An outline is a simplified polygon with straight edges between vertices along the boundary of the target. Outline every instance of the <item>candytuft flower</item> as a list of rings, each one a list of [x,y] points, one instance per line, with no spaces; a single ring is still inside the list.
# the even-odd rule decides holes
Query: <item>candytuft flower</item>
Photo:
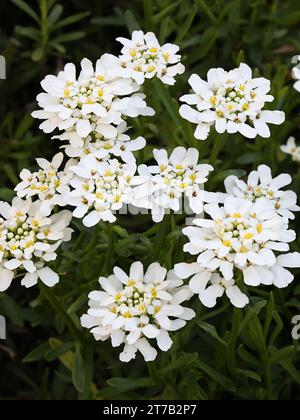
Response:
[[[194,213],[199,214],[203,211],[203,186],[207,181],[208,176],[213,167],[207,164],[198,164],[199,152],[195,148],[186,149],[182,147],[177,147],[169,157],[166,150],[154,150],[153,154],[158,165],[148,167],[144,165],[139,166],[139,172],[147,181],[148,188],[142,185],[135,190],[136,205],[142,207],[151,209],[153,220],[157,223],[163,219],[165,214],[171,210],[178,212],[182,206],[182,202],[184,198],[187,200],[190,208]],[[148,191],[148,195],[142,194]],[[138,197],[142,198],[138,203]]]
[[[109,129],[121,124],[124,117],[136,117],[140,115],[154,115],[154,111],[146,105],[143,94],[137,93],[141,87],[131,79],[122,77],[116,70],[116,56],[113,62],[111,56],[105,55],[98,60],[94,69],[93,64],[87,59],[83,59],[81,63],[81,73],[77,79],[75,65],[70,63],[57,76],[49,75],[43,80],[41,84],[46,93],[39,94],[37,98],[40,106],[43,110],[33,112],[33,117],[44,120],[40,127],[45,133],[50,133],[57,129],[64,131],[73,128],[79,137],[85,138],[93,132],[104,134]]]
[[[136,163],[122,164],[117,159],[99,162],[92,154],[80,160],[81,161],[75,166],[69,168],[75,175],[70,184],[73,190],[65,195],[65,199],[68,204],[76,208],[73,213],[74,217],[79,218],[83,218],[83,224],[88,227],[95,226],[101,220],[112,223],[116,221],[115,212],[121,209],[125,204],[131,204],[132,191],[132,187],[144,181],[141,177],[135,176],[136,170]]]
[[[61,152],[54,156],[54,157],[50,163],[45,159],[37,159],[37,162],[41,169],[37,172],[33,173],[26,169],[23,169],[20,175],[22,181],[16,186],[15,190],[20,198],[31,198],[36,197],[41,201],[40,206],[40,210],[43,215],[48,216],[51,212],[54,206],[67,206],[62,196],[69,191],[69,183],[73,175],[71,172],[68,172],[68,166],[73,162],[69,162],[64,171],[58,171],[63,161],[64,156]]]
[[[186,321],[192,319],[195,315],[194,311],[181,305],[186,300],[190,298],[191,294],[187,287],[182,287],[183,282],[171,272],[167,274],[167,270],[157,263],[151,264],[144,275],[142,262],[134,262],[131,267],[129,277],[121,268],[115,267],[113,275],[108,278],[100,278],[101,291],[92,291],[89,296],[90,300],[88,313],[81,318],[81,323],[83,327],[90,329],[96,340],[104,341],[110,338],[114,348],[125,344],[119,358],[123,362],[128,362],[136,358],[136,352],[140,352],[146,361],[154,361],[157,356],[157,351],[150,343],[155,340],[160,350],[167,351],[172,347],[172,340],[168,332],[179,330],[186,325]]]
[[[290,219],[295,219],[294,212],[300,211],[300,209],[297,205],[297,196],[295,192],[282,190],[282,188],[292,183],[292,179],[291,176],[287,174],[282,174],[273,179],[271,169],[265,165],[260,165],[257,170],[250,173],[247,182],[239,179],[235,176],[228,177],[225,181],[226,192],[237,197],[242,197],[253,202],[263,197],[270,201],[274,207],[274,210],[282,217]]]
[[[48,217],[43,216],[41,212],[41,202],[32,203],[31,199],[23,200],[17,197],[12,200],[12,206],[5,202],[0,202],[0,215],[4,218],[0,218],[0,291],[4,291],[9,288],[16,274],[24,274],[21,284],[26,287],[31,287],[36,284],[39,278],[47,286],[52,287],[59,282],[59,277],[52,269],[47,266],[47,263],[56,259],[56,251],[62,242],[71,240],[72,229],[68,227],[72,218],[71,212],[65,210]]]
[[[294,137],[290,137],[286,145],[281,146],[281,150],[282,152],[292,156],[292,160],[298,163],[300,162],[300,146],[297,146],[296,141]]]
[[[53,137],[65,141],[69,141],[68,145],[64,146],[66,155],[73,158],[82,158],[88,155],[92,155],[99,159],[105,159],[115,157],[119,157],[125,162],[129,162],[136,161],[133,152],[143,149],[146,145],[146,141],[143,137],[139,137],[133,140],[125,133],[129,130],[127,124],[124,122],[115,128],[111,128],[106,131],[105,135],[93,132],[87,138],[82,138],[73,131],[68,131],[61,135]]]
[[[174,85],[176,81],[175,78],[178,74],[183,74],[186,68],[180,63],[181,57],[178,53],[179,51],[179,47],[175,45],[171,44],[160,45],[154,33],[150,32],[145,34],[141,31],[134,31],[132,35],[132,39],[118,38],[117,39],[123,46],[120,57],[119,56],[124,77],[130,77],[140,85],[144,84],[145,79],[151,79],[157,77],[164,83],[168,85]]]
[[[289,251],[289,243],[294,241],[296,237],[295,231],[289,230],[287,219],[279,216],[270,201],[263,196],[254,202],[241,198],[228,195],[223,205],[209,204],[204,206],[205,212],[211,219],[195,219],[194,224],[198,227],[188,227],[183,230],[184,234],[188,236],[190,242],[184,246],[184,250],[197,257],[197,262],[193,264],[180,264],[174,268],[176,275],[183,279],[193,276],[190,283],[190,287],[193,292],[198,294],[201,301],[207,307],[214,307],[218,298],[226,294],[234,306],[243,307],[249,302],[248,297],[240,290],[244,285],[257,287],[261,284],[285,287],[293,281],[293,276],[286,268],[300,266],[300,254],[279,254]]]
[[[241,64],[239,68],[228,72],[220,68],[210,69],[207,75],[207,82],[203,80],[196,74],[192,75],[189,81],[194,94],[185,95],[180,100],[188,105],[181,105],[180,112],[181,116],[191,122],[198,125],[195,134],[195,138],[202,140],[206,140],[209,134],[211,127],[215,126],[216,131],[221,134],[227,132],[231,134],[239,132],[244,136],[248,138],[254,138],[258,135],[264,138],[270,137],[270,131],[267,124],[269,123],[279,125],[283,123],[285,119],[285,114],[280,111],[272,111],[264,110],[265,104],[275,99],[269,94],[271,88],[270,81],[264,78],[252,78],[252,71],[249,66],[245,64]]]

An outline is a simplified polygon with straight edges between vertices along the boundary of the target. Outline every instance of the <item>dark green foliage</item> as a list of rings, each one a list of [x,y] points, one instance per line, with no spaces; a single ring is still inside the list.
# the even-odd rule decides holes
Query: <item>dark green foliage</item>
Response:
[[[299,131],[300,94],[292,89],[291,69],[293,56],[300,53],[300,6],[298,0],[104,0],[100,1],[2,0],[0,7],[0,52],[7,59],[7,80],[0,82],[0,200],[10,200],[21,168],[35,168],[35,157],[51,157],[61,144],[41,132],[29,114],[36,108],[35,97],[40,91],[39,82],[45,75],[55,73],[69,60],[78,64],[84,56],[94,60],[105,52],[118,53],[119,47],[114,38],[137,28],[155,31],[161,42],[170,41],[180,44],[187,71],[173,88],[167,88],[158,81],[148,82],[145,87],[149,104],[156,109],[158,115],[154,119],[141,118],[131,122],[135,134],[144,136],[148,142],[147,148],[137,156],[139,163],[150,161],[153,147],[161,146],[171,150],[177,145],[193,146],[199,149],[202,161],[211,161],[216,165],[207,187],[212,191],[221,191],[224,178],[233,171],[241,176],[263,162],[270,165],[275,175],[286,171],[294,175],[293,190],[300,192],[300,169],[280,152],[279,147],[292,134],[300,140]],[[79,318],[87,310],[87,293],[96,288],[98,276],[110,274],[115,263],[127,270],[132,261],[140,259],[147,265],[157,259],[168,268],[184,259],[181,228],[185,218],[174,216],[166,239],[161,237],[163,229],[145,216],[119,217],[118,224],[110,228],[102,224],[89,231],[78,222],[74,222],[75,233],[72,242],[65,245],[55,266],[61,277],[61,283],[54,289],[55,297],[44,287],[25,290],[16,282],[8,292],[0,295],[0,313],[8,318],[8,340],[0,342],[0,398],[23,399],[146,399],[150,398],[211,400],[218,399],[277,399],[294,400],[300,398],[300,346],[291,339],[292,317],[300,313],[298,276],[292,286],[285,290],[250,289],[251,303],[244,311],[233,309],[224,299],[215,310],[205,310],[196,298],[191,302],[198,315],[184,330],[174,335],[174,346],[170,352],[160,355],[156,363],[147,367],[140,357],[129,365],[122,365],[109,342],[95,343],[90,334],[80,328]],[[272,127],[272,139],[248,141],[238,135],[221,137],[213,132],[207,142],[198,142],[194,139],[192,127],[178,116],[178,97],[188,89],[187,80],[194,71],[204,77],[210,67],[233,68],[242,61],[247,62],[257,73],[271,79],[275,100],[271,107],[287,112],[287,121],[282,127]],[[300,251],[299,238],[292,249]],[[299,219],[293,228],[299,232]]]

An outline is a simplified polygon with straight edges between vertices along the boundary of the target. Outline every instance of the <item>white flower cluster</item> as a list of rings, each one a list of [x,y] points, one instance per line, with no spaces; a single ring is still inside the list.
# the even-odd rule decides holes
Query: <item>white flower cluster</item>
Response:
[[[17,197],[12,200],[12,206],[4,202],[0,202],[0,214],[3,218],[0,217],[0,291],[4,291],[8,289],[17,273],[23,277],[21,283],[24,286],[28,288],[36,284],[39,277],[44,284],[51,287],[58,283],[59,277],[52,269],[47,266],[47,263],[56,259],[56,251],[63,241],[69,241],[73,230],[68,227],[70,223],[72,216],[71,212],[64,210],[49,217],[45,217],[41,211],[41,202],[39,201],[32,203],[31,199],[23,200]]]
[[[154,33],[150,32],[145,34],[141,31],[134,31],[132,35],[132,39],[118,38],[116,39],[124,46],[119,57],[121,67],[123,70],[122,74],[126,77],[132,78],[139,84],[144,84],[145,79],[151,79],[155,76],[162,80],[162,82],[168,85],[175,85],[175,76],[184,73],[185,67],[180,63],[181,57],[178,53],[180,48],[176,45],[170,44],[160,45]]]
[[[274,285],[279,288],[287,287],[295,277],[285,268],[293,268],[300,267],[300,253],[286,253],[290,249],[289,244],[296,239],[296,233],[289,229],[289,220],[294,218],[293,211],[299,211],[300,209],[296,204],[296,195],[291,191],[280,190],[292,181],[289,175],[283,174],[273,179],[270,168],[262,166],[250,174],[247,183],[235,177],[229,177],[225,182],[227,194],[216,194],[214,202],[204,206],[204,211],[209,218],[198,218],[193,223],[198,227],[188,227],[183,230],[184,234],[188,236],[189,242],[183,249],[193,255],[197,255],[197,262],[190,264],[178,264],[175,268],[175,272],[178,277],[185,279],[193,276],[190,282],[190,289],[197,294],[204,305],[210,308],[215,306],[218,298],[226,294],[234,306],[241,308],[249,304],[249,299],[243,291],[245,286]],[[223,202],[218,205],[217,200]]]
[[[213,167],[207,164],[198,164],[199,152],[195,148],[186,149],[182,147],[177,147],[169,158],[166,150],[154,150],[154,157],[157,163],[157,166],[151,166],[141,165],[139,168],[139,174],[147,181],[135,190],[135,204],[140,207],[150,209],[154,222],[159,223],[170,210],[177,212],[182,209],[183,205],[182,200],[187,199],[190,209],[193,213],[200,214],[203,210],[203,187],[211,170],[213,172]]]
[[[128,128],[127,124],[124,122],[117,127],[107,132],[105,137],[98,133],[93,134],[83,139],[73,132],[67,132],[57,138],[69,141],[69,145],[64,146],[65,152],[67,156],[80,159],[86,156],[91,155],[100,160],[104,160],[112,156],[118,157],[125,162],[134,162],[135,158],[133,152],[143,149],[146,145],[146,140],[142,137],[138,137],[137,139],[131,140],[129,135],[127,134]]]
[[[81,72],[77,79],[75,65],[70,63],[57,76],[49,75],[40,83],[46,93],[40,94],[37,99],[42,110],[33,112],[33,117],[44,120],[40,127],[45,133],[50,133],[57,129],[63,131],[72,129],[80,138],[84,138],[93,133],[98,133],[105,136],[108,131],[113,131],[116,125],[120,124],[126,117],[136,117],[140,115],[154,115],[154,111],[145,104],[145,95],[138,93],[141,87],[130,78],[124,78],[118,73],[116,63],[119,59],[109,55],[105,55],[98,60],[94,69],[92,62],[84,58],[81,63]]]
[[[70,184],[73,189],[70,193],[66,193],[65,200],[69,205],[76,207],[73,214],[76,218],[83,218],[84,225],[88,227],[95,226],[101,220],[112,223],[116,221],[116,217],[114,216],[113,212],[120,210],[124,204],[130,204],[133,194],[133,186],[142,182],[141,177],[135,176],[136,171],[136,167],[135,163],[128,164],[122,163],[115,159],[99,162],[95,156],[91,155],[81,159],[78,165],[70,167],[70,171],[74,172],[75,176],[71,179]]]
[[[195,226],[184,228],[183,233],[190,239],[183,250],[198,258],[196,262],[178,264],[170,273],[158,263],[152,263],[145,273],[141,262],[132,263],[129,276],[121,268],[115,267],[114,274],[107,278],[100,277],[101,290],[90,293],[89,311],[81,320],[82,326],[89,329],[97,341],[111,339],[113,347],[125,346],[120,355],[120,361],[129,362],[140,352],[147,362],[155,359],[158,351],[152,345],[155,339],[159,350],[166,351],[173,345],[169,333],[180,329],[196,315],[192,310],[181,305],[196,293],[205,306],[214,307],[218,298],[226,294],[234,306],[241,308],[250,302],[245,292],[246,286],[273,285],[284,288],[293,281],[293,275],[286,269],[300,266],[300,253],[288,253],[296,235],[289,227],[289,220],[294,218],[294,212],[299,211],[296,193],[281,189],[291,183],[291,176],[284,174],[273,179],[270,168],[263,165],[250,174],[246,182],[235,177],[228,177],[225,182],[226,194],[206,193],[203,188],[213,167],[208,164],[199,164],[199,151],[194,148],[176,147],[169,157],[167,150],[154,150],[155,165],[137,167],[134,152],[144,149],[147,141],[141,137],[133,139],[128,134],[127,118],[154,115],[154,110],[147,106],[141,88],[146,79],[158,78],[165,84],[174,85],[176,76],[186,70],[180,62],[179,47],[169,44],[161,46],[154,34],[135,31],[131,39],[117,38],[123,46],[120,57],[104,54],[94,66],[88,59],[82,60],[78,78],[74,64],[67,64],[58,76],[48,75],[42,82],[43,92],[37,98],[41,109],[33,113],[34,117],[43,121],[40,127],[46,134],[58,131],[54,137],[64,142],[63,153],[56,154],[51,162],[37,158],[39,168],[35,173],[25,169],[20,174],[21,181],[15,188],[18,197],[14,198],[11,205],[0,201],[0,291],[5,291],[16,277],[21,277],[22,286],[31,287],[40,280],[50,288],[59,282],[59,277],[47,264],[57,258],[56,252],[62,242],[71,240],[72,229],[69,227],[73,213],[67,210],[56,212],[58,207],[72,206],[74,217],[82,219],[86,227],[96,226],[101,220],[110,223],[116,222],[115,213],[127,205],[150,210],[154,221],[161,222],[168,211],[180,212],[185,204],[197,217],[194,222]],[[229,72],[222,69],[210,69],[206,82],[194,74],[189,81],[194,94],[181,97],[184,104],[179,111],[182,117],[197,124],[196,139],[206,139],[212,126],[220,133],[240,133],[249,138],[271,136],[267,123],[280,124],[285,120],[284,112],[264,110],[265,104],[274,100],[270,93],[270,82],[263,78],[252,78],[252,70],[243,63],[239,68]],[[290,153],[296,161],[300,156],[294,140],[290,139],[282,151]],[[183,280],[191,277],[189,286],[185,286]],[[65,154],[68,158],[62,169]],[[203,210],[208,217],[201,217]]]
[[[233,70],[228,72],[220,68],[208,70],[207,81],[202,80],[199,76],[195,74],[190,77],[189,84],[192,86],[193,94],[182,96],[181,101],[188,105],[181,105],[180,112],[181,116],[191,122],[198,125],[194,136],[198,139],[206,140],[209,134],[211,127],[215,126],[216,131],[221,134],[227,132],[231,134],[239,132],[246,137],[252,139],[258,135],[264,138],[270,137],[270,131],[267,123],[279,125],[283,123],[285,119],[285,114],[280,111],[274,111],[264,110],[265,104],[275,99],[269,94],[271,88],[270,81],[264,78],[253,78],[252,71],[249,66],[245,64],[241,64],[239,68]]]
[[[291,156],[293,161],[299,163],[300,163],[300,146],[297,146],[296,141],[296,140],[294,137],[290,137],[286,145],[281,146],[281,151]]]
[[[69,184],[72,177],[72,173],[68,171],[68,167],[71,163],[71,160],[63,171],[58,171],[63,161],[64,157],[63,153],[58,153],[50,163],[45,159],[36,159],[40,169],[38,172],[31,173],[28,169],[23,169],[20,175],[22,181],[16,186],[15,190],[20,198],[30,198],[37,197],[40,201],[40,210],[43,215],[46,216],[50,215],[53,209],[56,205],[62,207],[66,206],[66,203],[63,199],[63,195],[70,191]]]
[[[143,263],[137,262],[132,264],[129,276],[117,266],[114,270],[114,274],[108,278],[100,278],[101,291],[92,291],[89,296],[90,300],[88,313],[82,316],[81,321],[83,327],[90,329],[96,340],[106,341],[110,337],[113,347],[118,347],[124,344],[124,348],[120,355],[120,361],[128,362],[136,357],[138,350],[146,361],[154,361],[157,355],[157,350],[150,344],[151,340],[155,340],[160,350],[168,351],[173,344],[169,332],[178,330],[184,327],[187,321],[195,316],[194,311],[181,305],[186,300],[192,296],[188,288],[183,286],[183,281],[176,278],[173,272],[169,272],[157,263],[151,264],[144,275]]]

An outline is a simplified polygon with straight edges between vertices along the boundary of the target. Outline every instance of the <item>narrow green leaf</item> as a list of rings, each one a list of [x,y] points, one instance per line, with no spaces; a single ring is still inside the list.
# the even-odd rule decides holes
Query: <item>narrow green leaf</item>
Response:
[[[125,13],[124,18],[125,16],[125,22],[130,34],[132,34],[134,31],[139,30],[141,29],[139,24],[136,19],[132,11],[128,10]]]
[[[233,383],[231,379],[227,378],[209,366],[205,363],[199,360],[197,362],[197,367],[204,372],[218,383],[227,390],[231,392],[235,392],[236,388],[234,383]]]
[[[83,392],[85,385],[85,374],[84,363],[81,351],[81,347],[80,344],[77,344],[74,359],[72,371],[72,377],[73,383],[78,392]]]
[[[44,359],[47,353],[51,348],[49,343],[48,341],[40,345],[28,354],[23,360],[24,363],[30,363],[38,361]]]

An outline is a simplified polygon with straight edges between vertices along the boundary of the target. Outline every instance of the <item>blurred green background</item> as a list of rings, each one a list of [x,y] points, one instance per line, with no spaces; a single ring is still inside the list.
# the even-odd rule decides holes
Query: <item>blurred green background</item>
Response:
[[[224,178],[232,172],[243,175],[262,163],[271,165],[274,173],[289,172],[294,176],[293,190],[300,190],[300,168],[278,149],[292,135],[299,139],[300,94],[294,90],[291,74],[293,56],[300,54],[300,5],[298,0],[277,1],[273,0],[134,0],[63,0],[2,0],[0,6],[0,52],[7,61],[7,79],[0,82],[0,200],[10,200],[20,172],[24,167],[35,169],[35,157],[51,158],[61,145],[40,131],[30,115],[37,106],[34,98],[41,91],[40,82],[46,74],[55,74],[70,60],[78,65],[85,56],[94,61],[106,52],[118,54],[120,47],[114,38],[128,35],[134,28],[155,32],[161,42],[171,42],[180,45],[187,71],[171,89],[150,81],[144,87],[150,105],[156,109],[158,115],[152,119],[141,118],[131,122],[134,134],[145,136],[149,145],[138,157],[139,162],[149,162],[154,147],[161,146],[171,150],[178,144],[199,148],[203,163],[209,159],[217,135],[213,133],[207,142],[197,142],[193,137],[192,127],[178,117],[178,98],[188,90],[187,80],[192,73],[199,73],[203,78],[211,67],[235,68],[241,61],[249,64],[256,73],[272,80],[272,93],[276,99],[271,106],[286,111],[288,121],[282,126],[272,128],[272,139],[249,141],[239,135],[224,137],[225,144],[207,188],[213,191],[222,191]],[[77,229],[72,242],[65,247],[56,266],[61,275],[61,284],[54,290],[62,313],[58,314],[51,308],[42,290],[34,289],[27,291],[16,284],[5,294],[0,294],[0,313],[8,318],[8,340],[0,342],[0,399],[107,399],[114,398],[137,399],[163,398],[168,399],[300,399],[300,346],[291,339],[291,318],[300,313],[300,287],[297,281],[287,290],[251,289],[251,305],[243,311],[234,310],[225,302],[220,302],[217,311],[206,311],[196,300],[192,302],[199,316],[182,332],[176,335],[174,347],[168,354],[161,355],[155,365],[146,366],[140,358],[129,365],[122,365],[109,343],[96,344],[88,334],[79,329],[79,316],[85,311],[88,292],[96,287],[99,275],[109,274],[112,266],[116,263],[126,269],[133,260],[140,259],[147,264],[157,255],[155,245],[159,226],[154,226],[148,217],[123,218],[113,228],[113,242],[109,241],[110,234],[104,224],[88,231],[77,221],[74,225]],[[182,217],[175,217],[166,244],[157,257],[168,269],[183,258]],[[65,317],[78,328],[78,336],[74,337],[66,327]],[[299,239],[292,249],[300,250]],[[294,227],[299,232],[299,217]]]

